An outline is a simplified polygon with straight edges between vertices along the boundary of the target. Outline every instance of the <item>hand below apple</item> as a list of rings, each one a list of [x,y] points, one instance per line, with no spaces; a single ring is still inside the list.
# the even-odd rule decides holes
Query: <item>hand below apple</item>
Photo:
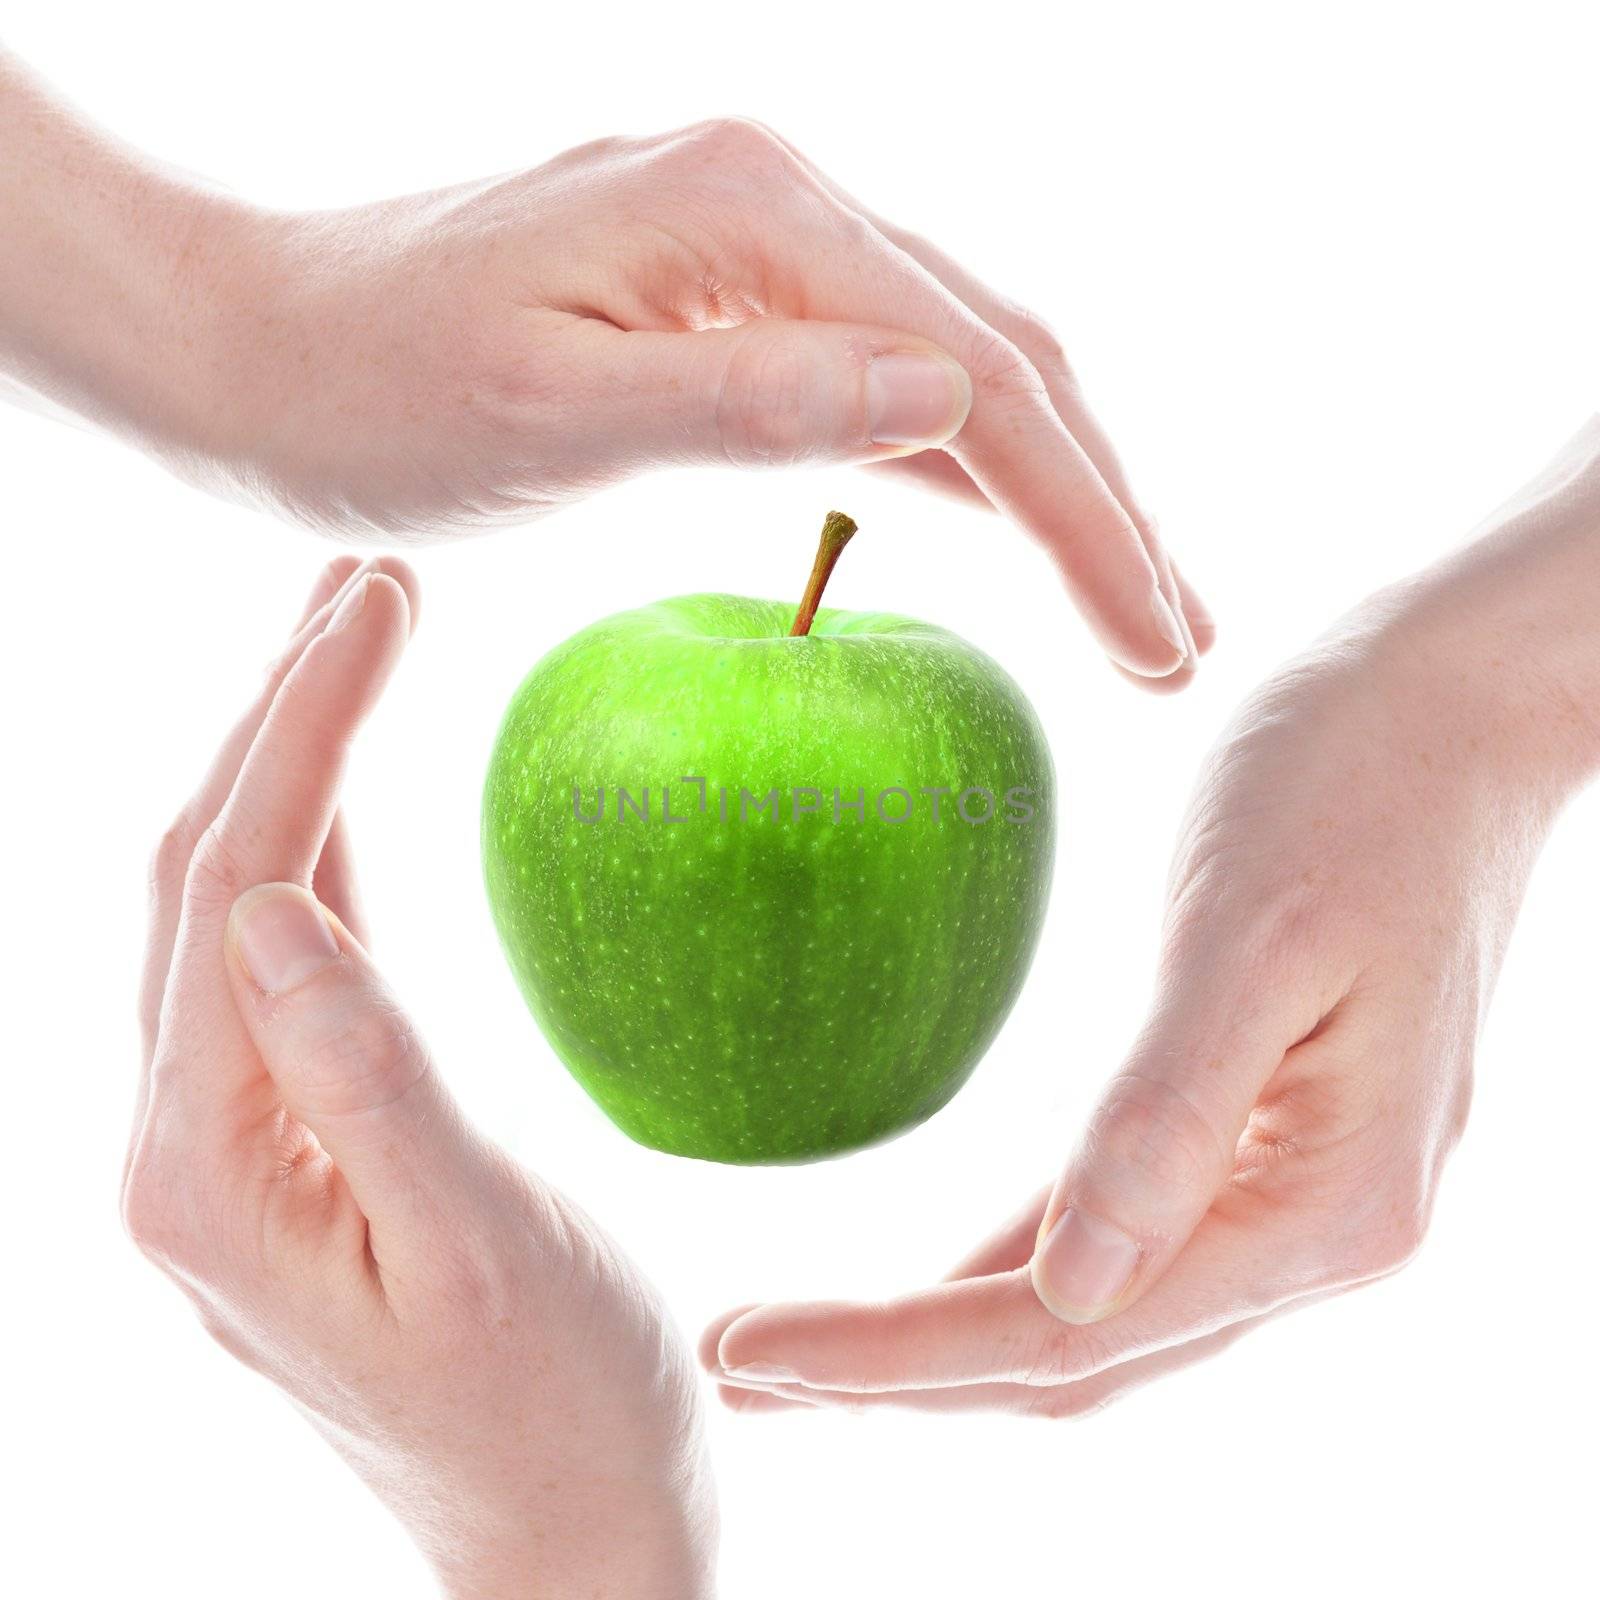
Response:
[[[337,797],[348,746],[405,647],[416,581],[399,562],[330,566],[297,633],[158,852],[142,1010],[145,1070],[124,1187],[124,1217],[135,1240],[193,1299],[206,1326],[230,1352],[280,1385],[410,1530],[455,1598],[582,1594],[673,1599],[710,1594],[716,1522],[692,1365],[653,1293],[609,1240],[569,1201],[520,1169],[466,1125],[405,1015],[368,960]]]
[[[771,1305],[732,1313],[707,1330],[700,1355],[738,1409],[792,1409],[791,1403],[1007,1409],[1059,1417],[1093,1411],[1146,1382],[1214,1353],[1269,1316],[1395,1271],[1420,1245],[1443,1163],[1467,1116],[1476,1038],[1532,863],[1561,802],[1590,776],[1600,751],[1600,661],[1591,600],[1600,585],[1600,418],[1593,422],[1457,556],[1370,601],[1248,700],[1205,768],[1177,853],[1153,1011],[1061,1180],[938,1286],[882,1303]]]
[[[653,466],[881,463],[1004,512],[1046,547],[1111,658],[1143,682],[1180,686],[1212,636],[1204,611],[1176,575],[1052,333],[1035,317],[990,290],[931,245],[875,217],[769,129],[731,117],[653,138],[600,140],[529,171],[338,212],[290,214],[250,206],[119,150],[0,53],[0,145],[14,158],[0,176],[10,255],[0,261],[0,374],[119,430],[197,481],[333,532],[416,536],[523,521]]]

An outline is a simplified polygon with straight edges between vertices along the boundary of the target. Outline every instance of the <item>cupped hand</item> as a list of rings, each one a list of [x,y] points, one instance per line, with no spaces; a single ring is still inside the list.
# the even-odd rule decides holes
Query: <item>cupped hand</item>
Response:
[[[749,120],[723,119],[654,138],[601,140],[523,173],[336,213],[292,215],[208,201],[193,253],[216,309],[206,335],[205,405],[178,454],[185,470],[322,529],[422,536],[525,520],[649,468],[688,464],[772,466],[827,462],[881,464],[998,509],[1044,545],[1111,658],[1143,680],[1180,684],[1213,633],[1202,607],[1177,576],[1053,335],[1038,319],[989,289],[931,245],[875,217],[776,135]]]
[[[1587,604],[1600,570],[1600,423],[1500,514],[1480,542],[1429,575],[1379,596],[1258,691],[1236,717],[1203,773],[1177,852],[1153,1012],[1108,1086],[1064,1175],[943,1284],[883,1302],[744,1307],[709,1328],[700,1355],[734,1406],[780,1410],[796,1402],[1081,1414],[1221,1349],[1266,1318],[1394,1272],[1419,1248],[1444,1163],[1467,1117],[1476,1038],[1532,862],[1561,801],[1590,771],[1600,740],[1594,693],[1600,670]]]
[[[402,653],[416,604],[414,577],[391,559],[360,568],[352,558],[329,567],[301,626],[158,851],[142,1012],[145,1069],[124,1187],[125,1222],[141,1248],[176,1280],[224,1348],[280,1386],[409,1528],[453,1596],[708,1595],[716,1525],[691,1363],[653,1293],[609,1239],[568,1200],[523,1171],[463,1121],[423,1043],[369,959],[337,799],[349,745]]]

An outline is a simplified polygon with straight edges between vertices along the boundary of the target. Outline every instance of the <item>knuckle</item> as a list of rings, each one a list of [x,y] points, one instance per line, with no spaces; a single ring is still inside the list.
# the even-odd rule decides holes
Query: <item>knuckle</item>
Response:
[[[753,118],[737,115],[725,115],[706,120],[690,129],[689,146],[720,164],[732,164],[746,169],[769,170],[787,166],[791,158],[782,141],[766,126]]]
[[[1006,409],[1031,407],[1043,403],[1047,397],[1044,383],[1036,366],[1014,341],[998,336],[983,338],[964,360],[972,382],[975,402],[981,400],[991,408]]]
[[[206,1334],[227,1353],[249,1369],[270,1375],[272,1368],[264,1353],[222,1307],[200,1299],[195,1306],[197,1317]]]
[[[121,1195],[121,1219],[125,1234],[145,1258],[169,1271],[180,1271],[195,1255],[192,1221],[179,1191],[166,1181],[159,1169],[146,1161],[134,1161]]]
[[[1017,1382],[1051,1392],[1083,1379],[1118,1359],[1118,1352],[1108,1337],[1094,1325],[1073,1326],[1057,1323],[1052,1320],[1050,1327],[1033,1335],[1014,1364]]]
[[[927,263],[944,255],[943,251],[928,235],[916,230],[897,225],[882,225],[878,231],[892,242],[898,250],[919,263]]]
[[[742,340],[729,357],[717,403],[716,425],[722,450],[729,463],[738,467],[785,467],[795,465],[815,453],[815,409],[811,404],[810,366],[801,350],[780,337],[761,337]]]
[[[143,1257],[177,1283],[190,1300],[205,1332],[234,1358],[255,1369],[263,1370],[259,1352],[227,1312],[227,1294],[218,1282],[210,1252],[204,1248],[196,1212],[171,1185],[163,1181],[154,1167],[135,1165],[122,1191],[120,1210],[123,1229]]]
[[[214,909],[228,907],[253,883],[245,871],[234,842],[218,822],[212,822],[200,836],[191,855],[183,882],[185,894],[193,903]]]
[[[187,811],[182,811],[161,836],[150,858],[148,866],[148,887],[151,900],[162,901],[179,892],[186,878],[197,842],[197,831]]]
[[[150,1207],[146,1188],[134,1175],[125,1185],[120,1198],[120,1218],[125,1234],[141,1253],[149,1254],[161,1230],[161,1220]]]
[[[1009,312],[1012,340],[1026,349],[1035,368],[1046,368],[1070,378],[1071,369],[1065,347],[1052,325],[1036,313],[1026,308],[1016,307]]]
[[[1354,1256],[1358,1276],[1368,1278],[1387,1276],[1399,1271],[1412,1262],[1420,1251],[1427,1232],[1426,1205],[1408,1196],[1396,1200],[1359,1229],[1354,1240]]]
[[[1373,1141],[1360,1138],[1346,1140],[1322,1153],[1321,1171],[1303,1193],[1309,1225],[1301,1229],[1302,1273],[1308,1288],[1318,1290],[1349,1288],[1399,1272],[1415,1258],[1424,1243],[1430,1219],[1435,1172],[1425,1154],[1407,1151],[1397,1157],[1390,1139],[1384,1136],[1373,1149]]]
[[[560,153],[545,164],[544,172],[562,171],[569,168],[604,163],[635,150],[641,141],[621,135],[607,135],[572,146]],[[515,181],[519,189],[529,181],[530,174],[518,173]]]
[[[1118,1074],[1091,1120],[1086,1139],[1086,1153],[1097,1189],[1111,1189],[1111,1193],[1096,1197],[1112,1201],[1147,1197],[1152,1189],[1178,1200],[1208,1194],[1226,1173],[1229,1153],[1223,1151],[1209,1121],[1193,1096],[1170,1077],[1132,1065]]]
[[[351,1117],[378,1113],[398,1102],[418,1084],[426,1069],[426,1057],[408,1020],[395,1006],[376,1003],[335,1021],[309,1049],[299,1066],[300,1087],[314,1113],[334,1117]]]
[[[1024,1411],[1026,1415],[1049,1421],[1084,1421],[1107,1408],[1112,1403],[1109,1396],[1095,1392],[1089,1385],[1066,1383],[1055,1387],[1041,1389],[1024,1401]]]

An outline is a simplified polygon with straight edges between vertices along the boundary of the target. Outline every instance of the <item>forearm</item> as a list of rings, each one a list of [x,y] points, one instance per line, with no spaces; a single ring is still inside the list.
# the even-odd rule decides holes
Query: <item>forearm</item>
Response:
[[[208,409],[217,341],[213,337],[227,267],[224,219],[245,210],[212,189],[138,156],[65,106],[15,59],[0,53],[0,374],[58,406],[166,455],[193,449]]]
[[[1544,471],[1489,517],[1466,546],[1375,602],[1399,677],[1412,673],[1501,787],[1553,810],[1600,771],[1600,417],[1595,417],[1566,444]]]

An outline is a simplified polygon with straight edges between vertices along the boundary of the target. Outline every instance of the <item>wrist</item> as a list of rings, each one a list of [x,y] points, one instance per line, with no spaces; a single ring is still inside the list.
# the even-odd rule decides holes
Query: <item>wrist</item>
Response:
[[[715,1600],[715,1582],[705,1551],[687,1545],[637,1550],[623,1550],[623,1529],[594,1530],[594,1548],[581,1560],[566,1559],[542,1543],[531,1549],[480,1547],[451,1556],[435,1554],[433,1564],[444,1600],[558,1600],[579,1593],[594,1600]]]
[[[580,1479],[564,1478],[559,1504],[533,1503],[516,1510],[508,1508],[411,1531],[430,1559],[445,1600],[555,1600],[580,1593],[598,1600],[714,1600],[718,1518],[702,1460],[665,1495],[656,1484],[641,1484],[618,1496],[612,1484],[593,1494],[583,1491]]]

